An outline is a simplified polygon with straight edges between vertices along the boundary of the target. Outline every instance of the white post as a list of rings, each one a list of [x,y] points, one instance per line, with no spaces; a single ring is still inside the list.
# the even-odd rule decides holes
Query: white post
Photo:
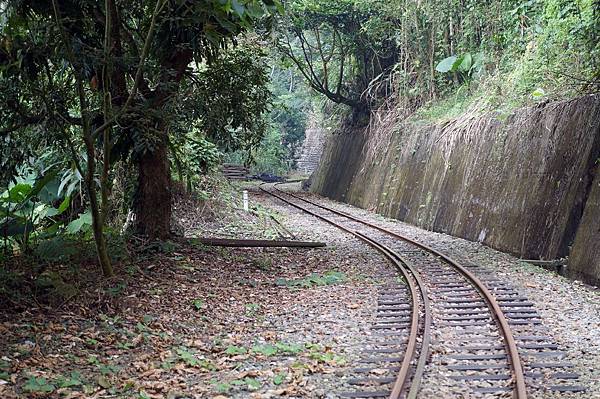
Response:
[[[243,190],[243,205],[244,211],[248,212],[249,208],[248,196],[248,192],[247,190]]]

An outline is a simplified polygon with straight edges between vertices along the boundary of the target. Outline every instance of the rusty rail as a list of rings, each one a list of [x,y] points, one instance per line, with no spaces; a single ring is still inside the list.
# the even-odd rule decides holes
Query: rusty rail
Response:
[[[480,293],[497,323],[504,338],[503,342],[510,360],[509,361],[515,384],[514,394],[516,399],[527,399],[527,393],[523,368],[516,343],[506,317],[497,301],[481,280],[454,259],[431,247],[405,236],[372,223],[353,216],[345,212],[339,211],[284,191],[278,189],[274,184],[274,189],[291,197],[370,227],[394,237],[410,243],[424,250],[437,256],[453,267],[465,277]],[[396,398],[393,395],[389,398]],[[411,390],[411,393],[417,394]]]
[[[410,398],[415,398],[418,390],[429,350],[431,339],[429,332],[432,320],[428,297],[423,283],[418,274],[407,261],[394,251],[383,244],[357,231],[352,230],[328,218],[290,201],[279,195],[264,189],[261,185],[260,189],[266,193],[275,197],[286,203],[334,226],[358,238],[381,252],[399,271],[407,282],[412,302],[410,334],[408,340],[405,354],[392,391],[390,399],[399,399],[403,391],[408,389],[409,372],[412,361],[417,357],[418,333],[421,318],[418,307],[419,301],[423,303],[424,330],[423,339],[418,356],[417,367],[421,372],[413,373],[414,377],[410,389]]]

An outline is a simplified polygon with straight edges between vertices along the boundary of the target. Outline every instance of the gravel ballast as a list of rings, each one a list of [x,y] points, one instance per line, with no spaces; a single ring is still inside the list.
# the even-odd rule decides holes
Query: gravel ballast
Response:
[[[553,393],[546,391],[534,390],[530,391],[530,397],[541,398],[562,397],[585,398],[600,398],[600,291],[596,288],[585,285],[580,282],[569,280],[555,273],[527,263],[507,254],[494,250],[479,243],[428,231],[345,204],[333,201],[312,194],[303,193],[299,194],[322,204],[348,213],[420,241],[448,254],[465,263],[474,263],[482,266],[481,270],[491,271],[496,278],[508,282],[521,295],[532,301],[543,323],[536,328],[536,332],[543,333],[552,339],[566,355],[560,361],[574,363],[574,368],[568,371],[581,375],[575,385],[583,385],[588,389],[584,392],[574,393]],[[298,185],[289,185],[278,186],[285,190],[295,191],[299,189]],[[515,326],[513,332],[516,336],[526,331],[523,327]]]

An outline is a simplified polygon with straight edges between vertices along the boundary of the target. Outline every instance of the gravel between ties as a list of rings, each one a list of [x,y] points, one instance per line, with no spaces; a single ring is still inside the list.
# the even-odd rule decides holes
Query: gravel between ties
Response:
[[[307,315],[307,302],[286,309],[288,319],[282,320],[280,316],[275,316],[270,320],[273,326],[295,326],[279,334],[281,338],[290,341],[302,341],[327,342],[331,343],[333,351],[343,357],[343,363],[323,373],[308,373],[304,393],[313,398],[338,398],[339,392],[357,390],[346,382],[353,376],[349,370],[356,366],[356,361],[363,355],[362,351],[365,347],[365,338],[372,334],[370,327],[374,322],[375,309],[377,302],[377,286],[381,283],[382,275],[393,272],[393,267],[379,254],[361,241],[341,231],[337,228],[315,219],[302,212],[258,192],[251,193],[255,200],[285,216],[283,222],[296,236],[300,240],[316,240],[326,242],[328,247],[319,250],[320,269],[324,269],[344,271],[348,277],[348,284],[310,289],[311,301],[317,306]],[[306,262],[307,271],[314,268],[312,262]]]
[[[317,202],[348,213],[377,223],[382,226],[414,238],[452,255],[461,260],[480,264],[489,270],[493,270],[499,278],[508,281],[523,295],[533,302],[542,318],[544,330],[567,354],[564,360],[574,363],[575,367],[573,371],[582,375],[576,384],[586,386],[588,391],[581,393],[555,394],[556,397],[585,398],[600,398],[600,321],[600,290],[563,277],[539,267],[521,261],[514,257],[487,247],[477,242],[473,242],[439,233],[431,232],[342,203],[315,196]],[[553,396],[547,393],[542,395],[534,393],[530,397],[548,398]],[[298,185],[288,185],[279,187],[292,190],[298,189]]]

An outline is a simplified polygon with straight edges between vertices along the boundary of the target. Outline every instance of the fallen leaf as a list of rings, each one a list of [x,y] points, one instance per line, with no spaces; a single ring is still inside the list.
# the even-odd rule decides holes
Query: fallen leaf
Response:
[[[372,369],[371,372],[372,374],[381,375],[386,374],[387,372],[387,370],[383,369]]]
[[[110,382],[103,376],[100,376],[98,379],[98,385],[103,388],[107,389],[111,387],[112,386]]]

